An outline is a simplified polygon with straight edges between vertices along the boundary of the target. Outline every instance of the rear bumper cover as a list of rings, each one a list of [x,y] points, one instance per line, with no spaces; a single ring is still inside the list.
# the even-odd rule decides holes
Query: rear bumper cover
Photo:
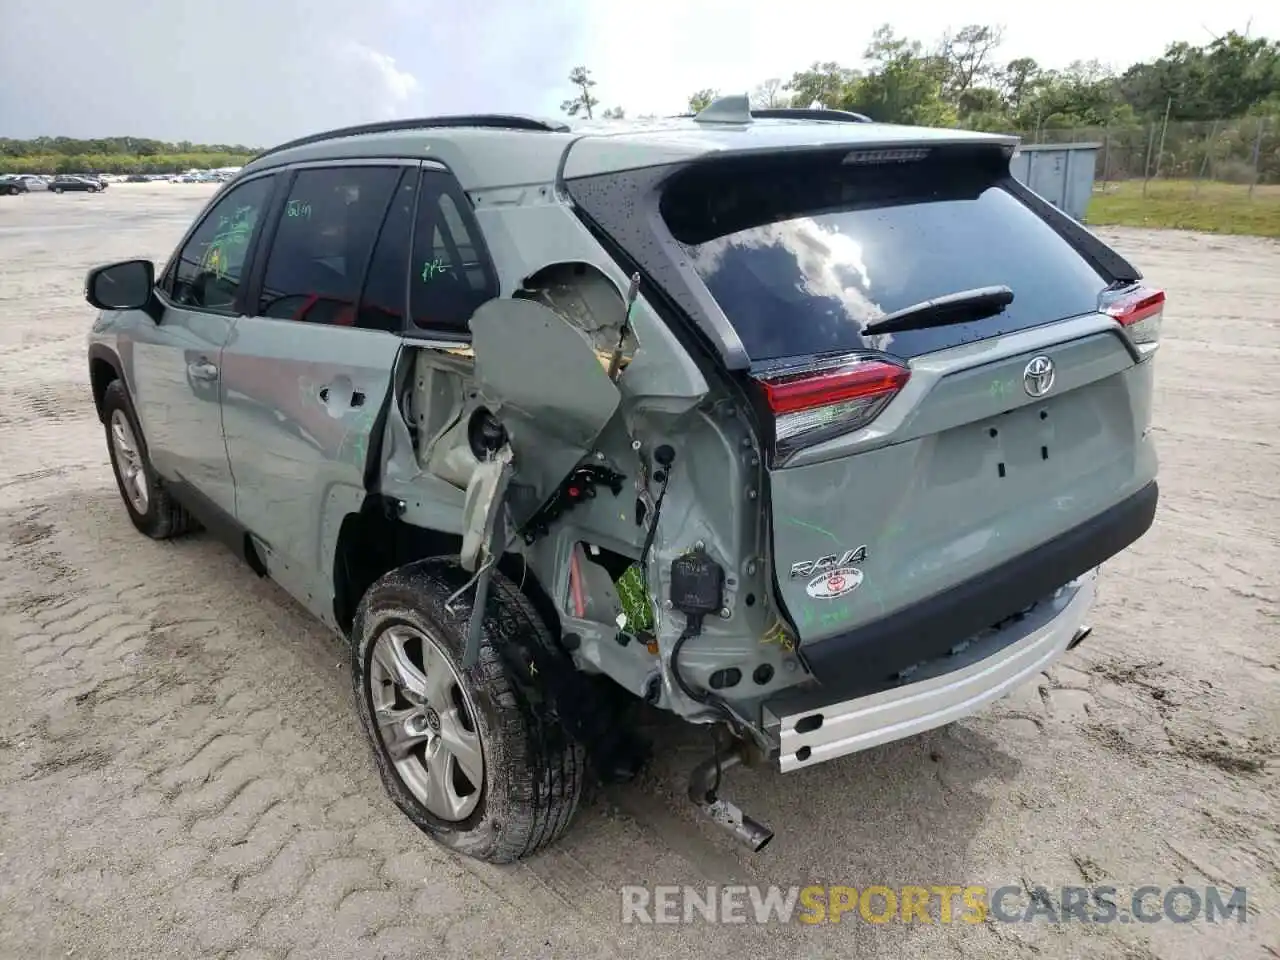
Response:
[[[1020,621],[979,639],[961,654],[961,665],[949,669],[921,670],[927,675],[915,682],[800,713],[778,716],[766,705],[765,726],[779,745],[779,765],[783,773],[923,732],[967,716],[1033,678],[1062,654],[1082,628],[1095,597],[1097,572],[1092,570],[1045,599]]]
[[[946,655],[959,641],[972,637],[1049,596],[1055,589],[1091,571],[1141,537],[1152,525],[1158,500],[1158,486],[1154,480],[1133,495],[1060,536],[985,573],[901,611],[843,634],[800,646],[799,650],[818,685],[765,704],[778,716],[884,689],[899,672]]]

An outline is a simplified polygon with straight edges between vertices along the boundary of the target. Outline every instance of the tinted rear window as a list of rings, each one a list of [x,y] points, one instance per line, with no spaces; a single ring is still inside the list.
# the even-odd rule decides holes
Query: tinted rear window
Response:
[[[663,194],[662,211],[671,233],[686,247],[690,263],[738,333],[752,362],[868,346],[906,357],[1090,312],[1105,281],[1065,240],[1003,186],[1008,162],[993,155],[978,162],[938,161],[858,167],[827,161],[744,167],[733,173],[698,171],[680,178]],[[934,297],[999,284],[1010,286],[1016,298],[1002,314],[978,322],[864,338],[860,329],[877,318]]]

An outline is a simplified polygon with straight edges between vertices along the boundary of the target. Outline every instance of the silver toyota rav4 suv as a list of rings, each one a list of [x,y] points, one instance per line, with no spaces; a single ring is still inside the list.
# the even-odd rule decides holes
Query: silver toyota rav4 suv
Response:
[[[1121,255],[1010,176],[1013,138],[888,125],[827,111],[749,111],[744,98],[724,98],[697,115],[641,124],[577,125],[492,115],[397,121],[316,134],[263,153],[218,191],[163,267],[138,259],[90,270],[85,296],[100,312],[87,345],[92,387],[124,505],[139,531],[161,539],[203,526],[349,641],[356,706],[390,796],[417,825],[447,847],[498,863],[534,853],[566,830],[587,780],[632,776],[654,748],[635,721],[641,702],[712,730],[709,758],[690,773],[690,798],[707,817],[755,850],[772,832],[717,793],[722,771],[741,761],[793,771],[957,720],[1035,676],[1085,637],[1098,567],[1149,529],[1158,501],[1151,424],[1152,370],[1164,300]]]

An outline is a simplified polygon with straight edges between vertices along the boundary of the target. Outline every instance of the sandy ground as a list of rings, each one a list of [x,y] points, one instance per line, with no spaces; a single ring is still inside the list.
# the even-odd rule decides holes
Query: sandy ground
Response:
[[[640,783],[593,798],[564,842],[538,860],[504,869],[447,856],[408,824],[384,797],[354,715],[341,643],[207,538],[155,544],[134,532],[118,499],[88,391],[83,338],[92,318],[81,292],[86,266],[137,254],[164,258],[210,190],[199,185],[114,185],[102,196],[38,194],[0,200],[0,671],[8,680],[0,700],[0,956],[150,957],[691,956],[698,952],[766,957],[1280,957],[1280,434],[1280,244],[1175,233],[1108,232],[1171,295],[1159,367],[1157,414],[1164,498],[1153,532],[1107,567],[1093,638],[1037,682],[961,725],[798,773],[734,772],[731,795],[778,832],[772,847],[752,858],[707,829],[681,800],[684,772],[704,754],[705,738],[663,723],[673,748]],[[885,924],[636,927],[619,923],[621,884],[748,883],[1063,885],[1246,885],[1250,910],[1246,924]]]

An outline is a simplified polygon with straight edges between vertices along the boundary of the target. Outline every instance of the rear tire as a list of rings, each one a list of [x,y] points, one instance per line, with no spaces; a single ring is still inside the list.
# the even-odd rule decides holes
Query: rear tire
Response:
[[[154,539],[166,539],[183,534],[198,526],[190,514],[172,498],[152,466],[148,456],[147,447],[127,392],[122,382],[117,379],[108,384],[103,396],[102,414],[113,471],[123,501],[133,524],[141,532]]]
[[[456,602],[454,614],[445,609],[445,600],[466,583],[470,576],[451,560],[429,558],[387,573],[369,589],[358,606],[352,630],[352,679],[359,717],[373,748],[380,776],[391,798],[416,826],[449,849],[490,863],[508,863],[536,853],[565,833],[580,800],[586,769],[585,749],[566,732],[554,705],[531,668],[539,649],[548,649],[553,640],[530,603],[505,576],[492,574],[478,665],[467,671],[462,665],[470,614],[470,592]],[[426,677],[444,677],[446,709],[415,719],[415,704],[436,702],[440,686]],[[473,784],[464,766],[475,769],[475,762],[453,764],[449,756],[463,757],[474,750],[482,756],[481,784]],[[458,721],[479,746],[454,750]],[[386,670],[390,640],[406,659]],[[441,814],[440,783],[458,817]],[[424,697],[400,692],[420,686],[429,693]],[[443,767],[432,767],[443,751]]]

